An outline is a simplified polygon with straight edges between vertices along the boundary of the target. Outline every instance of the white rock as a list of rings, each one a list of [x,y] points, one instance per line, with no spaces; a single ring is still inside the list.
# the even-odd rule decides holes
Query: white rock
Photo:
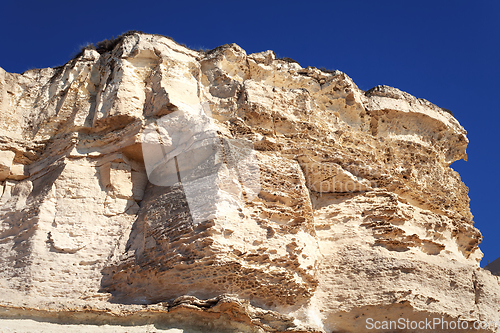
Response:
[[[153,323],[190,331],[245,331],[366,332],[366,318],[385,320],[438,318],[467,321],[497,319],[500,301],[499,278],[479,267],[481,234],[473,225],[467,188],[449,166],[454,160],[466,158],[466,131],[450,113],[428,102],[391,87],[379,86],[364,93],[345,73],[300,66],[269,51],[247,55],[237,44],[225,45],[204,54],[190,50],[163,36],[128,32],[107,49],[85,50],[80,57],[57,69],[32,70],[18,75],[0,70],[0,285],[1,324],[11,324],[6,317],[34,318],[54,323],[138,325]]]
[[[12,165],[15,155],[15,153],[11,151],[0,151],[0,181],[4,181],[10,174]]]

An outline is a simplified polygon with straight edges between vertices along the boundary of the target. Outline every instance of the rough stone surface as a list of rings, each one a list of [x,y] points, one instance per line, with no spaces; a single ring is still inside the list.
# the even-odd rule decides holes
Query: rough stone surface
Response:
[[[383,320],[442,318],[455,321],[500,320],[500,278],[479,267],[481,234],[473,225],[466,188],[449,164],[466,157],[466,131],[448,111],[387,85],[362,92],[342,71],[326,72],[276,58],[272,50],[249,55],[234,43],[203,53],[190,50],[163,36],[133,33],[124,35],[109,50],[87,50],[63,66],[12,74],[0,69],[0,312],[5,328],[22,318],[68,325],[134,325],[176,332],[364,332],[366,319]],[[245,164],[227,151],[241,151],[241,141],[253,145],[251,163]],[[159,128],[162,139],[154,145],[147,129]],[[187,159],[192,164],[176,164],[166,155]],[[209,141],[217,152],[212,155],[201,146]],[[249,184],[251,179],[258,179],[258,192]],[[28,332],[31,324],[26,320],[20,324]],[[159,155],[151,169],[148,160]],[[186,110],[201,112],[198,119]],[[210,120],[210,130],[200,124]],[[200,178],[198,170],[210,170]],[[169,120],[169,131],[162,130]]]

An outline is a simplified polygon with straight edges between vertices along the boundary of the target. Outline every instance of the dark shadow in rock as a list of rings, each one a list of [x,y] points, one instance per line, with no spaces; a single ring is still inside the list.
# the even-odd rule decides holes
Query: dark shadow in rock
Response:
[[[165,291],[156,289],[165,283],[158,278],[158,273],[172,268],[175,263],[193,261],[198,257],[191,245],[195,233],[189,207],[181,184],[177,183],[173,186],[156,186],[149,183],[146,189],[137,218],[130,233],[126,247],[125,253],[117,258],[112,258],[108,266],[102,270],[101,291],[113,294],[111,302],[130,304],[145,304],[154,302],[165,297]]]

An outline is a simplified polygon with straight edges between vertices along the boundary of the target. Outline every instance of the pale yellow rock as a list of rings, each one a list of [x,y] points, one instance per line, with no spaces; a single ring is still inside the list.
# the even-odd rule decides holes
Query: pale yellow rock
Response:
[[[129,198],[133,195],[132,190],[133,186],[131,178],[131,169],[130,165],[123,163],[111,163],[110,168],[110,183],[116,195],[120,197]]]
[[[0,151],[0,181],[4,181],[10,175],[11,171],[12,164],[14,159],[15,153],[11,151]]]
[[[10,171],[10,175],[7,177],[10,179],[18,180],[22,180],[28,177],[29,177],[29,175],[26,169],[26,166],[22,164],[19,164],[15,163],[11,166]]]
[[[112,49],[88,50],[61,67],[10,74],[0,69],[0,177],[0,325],[29,331],[34,323],[20,318],[51,322],[42,327],[48,331],[63,330],[71,323],[84,330],[98,329],[120,331],[119,325],[137,325],[134,329],[151,329],[214,332],[367,332],[366,319],[385,320],[438,318],[473,323],[478,320],[499,320],[500,278],[479,267],[481,234],[473,225],[466,188],[450,164],[466,157],[466,131],[448,111],[392,87],[380,86],[362,92],[347,75],[339,71],[326,72],[276,57],[272,50],[249,55],[235,43],[206,52],[192,51],[163,36],[129,32],[118,39]]]

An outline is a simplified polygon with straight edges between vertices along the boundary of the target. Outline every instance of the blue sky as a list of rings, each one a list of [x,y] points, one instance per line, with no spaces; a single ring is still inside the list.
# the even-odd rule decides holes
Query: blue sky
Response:
[[[116,36],[128,30],[136,30],[167,35],[192,48],[211,48],[228,43],[237,43],[249,53],[272,49],[281,57],[287,56],[297,60],[303,67],[312,66],[343,70],[364,90],[380,84],[393,86],[451,110],[468,132],[470,143],[468,149],[469,161],[457,161],[451,166],[460,173],[463,181],[470,189],[471,206],[475,224],[485,236],[481,248],[485,254],[482,265],[500,256],[499,236],[500,224],[496,209],[499,205],[500,182],[496,172],[500,160],[498,142],[500,119],[500,0],[460,1],[314,1],[300,2],[284,1],[220,2],[204,1],[148,2],[126,1],[88,1],[80,2],[48,1],[11,1],[2,3],[0,66],[9,72],[22,72],[28,69],[61,65],[68,61],[83,45]]]

